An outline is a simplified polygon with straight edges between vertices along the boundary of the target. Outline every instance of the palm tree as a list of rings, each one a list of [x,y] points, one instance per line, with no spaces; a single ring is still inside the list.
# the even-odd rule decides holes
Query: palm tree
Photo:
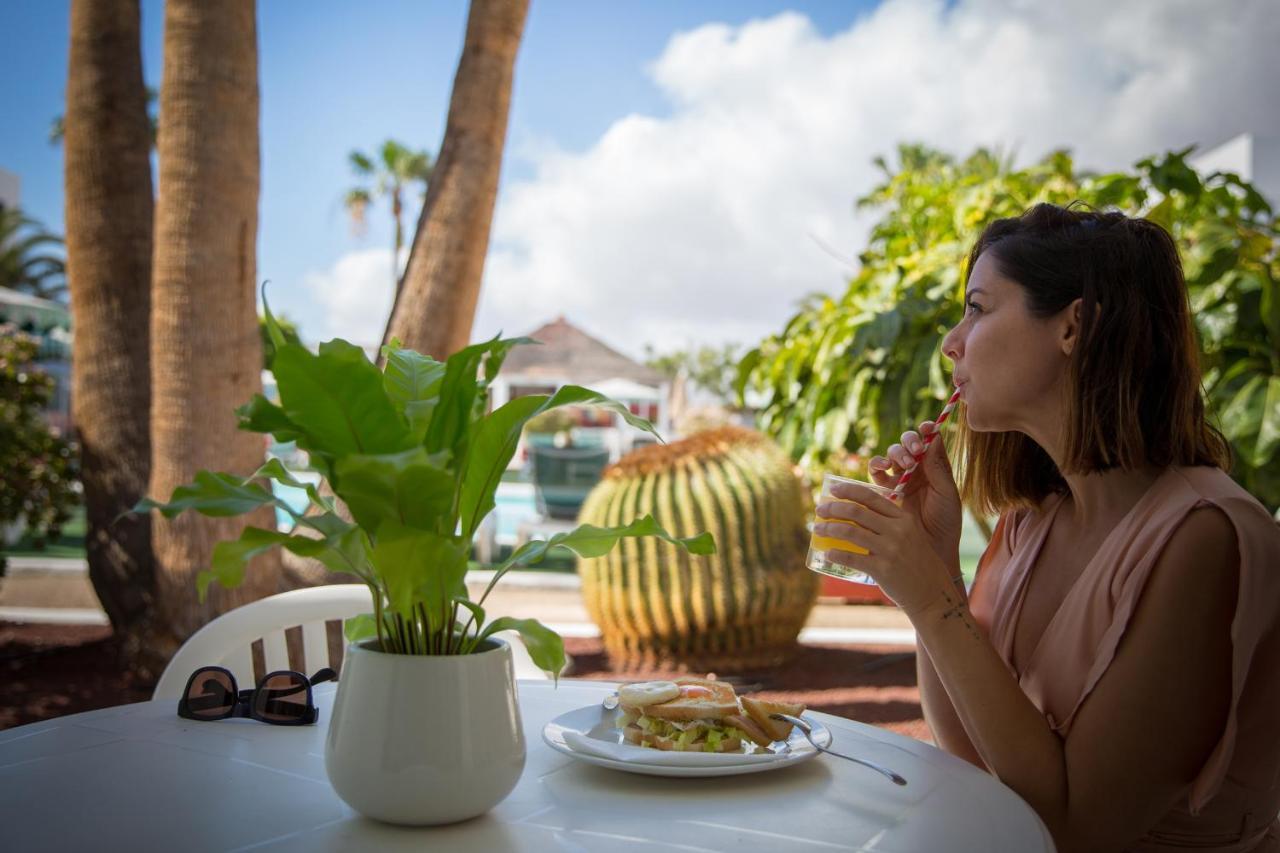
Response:
[[[399,289],[399,257],[404,244],[403,231],[403,194],[408,186],[420,182],[426,187],[430,180],[432,168],[430,155],[425,151],[413,151],[393,139],[384,141],[376,159],[358,150],[351,151],[349,157],[352,168],[358,176],[372,182],[371,187],[367,184],[353,188],[346,193],[345,205],[357,229],[363,229],[367,209],[375,200],[384,196],[390,197],[395,228],[392,261],[393,288]]]
[[[441,359],[468,344],[477,303],[496,195],[508,119],[514,64],[528,10],[528,0],[472,0],[463,49],[454,83],[444,138],[418,222],[411,252],[384,338],[398,337],[405,345]]]
[[[152,399],[151,414],[153,453],[149,495],[167,500],[176,486],[191,481],[199,469],[252,472],[263,463],[264,447],[257,437],[238,430],[233,410],[261,389],[262,358],[255,299],[257,217],[260,176],[258,67],[255,4],[250,0],[167,0],[165,11],[159,145],[159,191],[156,211],[151,330]],[[215,614],[276,591],[281,567],[277,556],[255,560],[241,586],[229,591],[214,585],[205,604],[197,604],[194,580],[198,571],[208,567],[213,546],[222,539],[237,538],[247,522],[266,529],[275,527],[270,508],[250,518],[206,519],[188,514],[153,528],[162,624],[156,640],[170,650]]]
[[[75,331],[71,369],[73,419],[81,447],[81,472],[88,527],[86,546],[90,578],[113,627],[127,667],[146,676],[157,676],[166,660],[151,642],[156,592],[149,517],[117,517],[145,494],[151,465],[149,320],[152,253],[153,200],[150,158],[151,138],[142,73],[138,0],[72,0],[64,156],[67,257]]]
[[[146,105],[145,109],[148,120],[150,147],[155,148],[158,132],[158,120],[155,113],[154,108],[158,100],[158,91],[153,87],[145,86]],[[51,145],[57,146],[63,143],[66,131],[65,122],[65,116],[59,115],[52,120],[49,133],[49,141]]]
[[[63,239],[47,231],[36,221],[23,215],[19,209],[0,206],[0,287],[26,292],[41,298],[56,299],[66,293],[65,261],[61,254],[49,250],[63,245]]]

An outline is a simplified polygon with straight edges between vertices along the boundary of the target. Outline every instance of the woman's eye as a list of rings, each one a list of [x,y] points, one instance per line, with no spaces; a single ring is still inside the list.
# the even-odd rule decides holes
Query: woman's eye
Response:
[[[981,306],[976,303],[972,301],[966,302],[966,309],[967,313],[971,312],[974,313],[980,313],[982,310]]]

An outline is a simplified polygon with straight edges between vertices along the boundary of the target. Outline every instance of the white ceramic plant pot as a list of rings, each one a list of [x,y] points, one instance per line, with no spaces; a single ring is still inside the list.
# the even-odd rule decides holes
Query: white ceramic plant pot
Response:
[[[342,668],[326,742],[325,758],[327,774],[336,793],[355,810],[368,817],[396,824],[433,825],[465,820],[488,811],[512,791],[525,765],[526,747],[517,700],[511,649],[504,641],[494,639],[474,655],[428,656],[389,654],[376,650],[376,639],[350,645]]]

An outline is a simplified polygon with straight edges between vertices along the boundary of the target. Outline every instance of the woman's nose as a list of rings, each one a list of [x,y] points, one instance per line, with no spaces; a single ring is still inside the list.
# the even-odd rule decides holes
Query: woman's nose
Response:
[[[955,326],[943,337],[941,348],[942,354],[949,359],[954,362],[958,361],[962,353],[962,339],[959,332],[960,326]]]

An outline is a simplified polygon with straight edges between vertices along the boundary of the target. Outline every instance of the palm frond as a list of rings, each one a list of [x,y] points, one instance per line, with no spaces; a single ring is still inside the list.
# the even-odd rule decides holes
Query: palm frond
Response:
[[[354,171],[358,174],[364,176],[369,176],[373,174],[375,170],[374,164],[371,158],[367,155],[357,150],[352,150],[349,154],[349,161]]]

